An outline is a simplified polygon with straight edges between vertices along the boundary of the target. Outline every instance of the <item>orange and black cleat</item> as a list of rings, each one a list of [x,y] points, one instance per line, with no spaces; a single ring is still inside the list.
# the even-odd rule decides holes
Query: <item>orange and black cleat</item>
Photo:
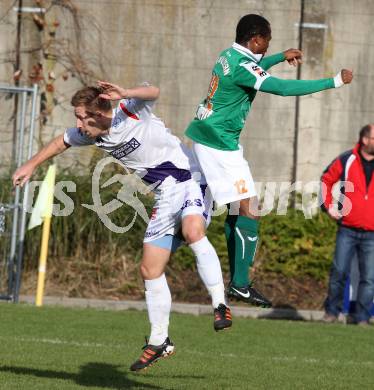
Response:
[[[231,327],[232,325],[232,318],[230,308],[224,305],[225,304],[221,304],[215,309],[214,310],[214,317],[215,315],[214,323],[214,327],[215,331],[218,331],[227,329]]]
[[[147,339],[146,340],[146,344],[143,348],[143,352],[140,358],[134,363],[130,367],[130,371],[138,371],[143,370],[150,366],[161,358],[169,356],[174,353],[174,344],[170,340],[168,336],[162,345],[154,345],[148,344]]]

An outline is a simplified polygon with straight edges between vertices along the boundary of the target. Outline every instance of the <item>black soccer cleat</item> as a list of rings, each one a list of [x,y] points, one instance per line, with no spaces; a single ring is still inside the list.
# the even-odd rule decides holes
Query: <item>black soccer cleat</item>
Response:
[[[174,344],[170,340],[168,336],[162,344],[157,346],[148,344],[147,338],[146,341],[146,345],[142,348],[143,352],[140,358],[130,366],[130,371],[138,371],[143,370],[147,368],[152,365],[160,359],[172,355],[174,352]]]
[[[230,308],[221,303],[218,307],[214,309],[214,328],[218,333],[218,331],[227,329],[231,327],[232,325],[232,318]]]
[[[250,285],[246,287],[236,287],[230,284],[227,294],[228,297],[237,299],[253,305],[265,308],[270,308],[272,305],[271,301],[270,301],[260,293],[260,292]]]

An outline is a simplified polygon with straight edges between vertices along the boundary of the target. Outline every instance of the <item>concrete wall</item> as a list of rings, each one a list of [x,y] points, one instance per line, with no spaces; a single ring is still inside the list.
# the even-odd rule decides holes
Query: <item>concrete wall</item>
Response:
[[[354,81],[350,86],[301,98],[300,129],[299,156],[298,176],[304,180],[309,180],[315,178],[323,167],[327,165],[337,154],[352,147],[357,140],[359,130],[363,125],[374,121],[374,109],[372,91],[374,84],[373,62],[374,60],[372,52],[374,41],[370,33],[370,22],[374,12],[374,2],[369,0],[351,1],[332,0],[328,1],[306,0],[305,21],[327,24],[327,30],[304,30],[303,44],[306,57],[306,63],[302,70],[302,78],[315,78],[321,75],[332,75],[342,67],[354,70]]]
[[[65,9],[57,8],[53,11],[60,24],[56,32],[56,39],[69,43],[70,50],[92,69],[91,79],[105,78],[125,86],[131,86],[146,80],[162,88],[156,112],[174,132],[181,136],[193,116],[198,103],[205,97],[210,79],[211,69],[219,52],[233,43],[236,24],[241,16],[247,13],[261,13],[271,22],[273,39],[268,54],[298,46],[298,24],[300,17],[300,0],[136,0],[72,0],[79,25],[78,34],[76,19]],[[302,68],[302,79],[333,76],[343,67],[355,69],[355,80],[351,86],[324,92],[301,98],[300,105],[297,177],[300,181],[318,179],[323,167],[340,152],[348,148],[355,142],[359,128],[372,120],[374,108],[371,90],[374,86],[373,74],[374,56],[372,52],[373,38],[369,35],[370,20],[374,13],[374,2],[367,0],[306,0],[304,21],[327,25],[325,29],[303,29],[304,64]],[[295,126],[295,97],[284,98],[258,93],[241,139],[256,181],[286,181],[292,178],[293,145]],[[58,103],[41,137],[45,141],[74,122],[68,98],[80,84],[77,76],[66,81],[59,78],[54,82]],[[11,82],[12,68],[4,62],[5,52],[14,47],[15,13],[10,13],[0,24],[0,82]],[[60,161],[62,165],[88,162],[92,153],[87,151],[68,151]],[[26,15],[23,48],[31,49],[40,34]],[[296,69],[286,64],[281,64],[271,70],[272,74],[285,78],[296,78]],[[29,54],[24,54],[21,61],[30,69],[32,61]],[[2,0],[0,14],[12,4],[12,0]],[[66,69],[60,64],[56,64],[56,74]],[[26,5],[34,4],[33,0],[25,1]],[[1,152],[0,161],[6,155]],[[28,81],[25,73],[24,83]],[[9,131],[2,128],[2,133]]]

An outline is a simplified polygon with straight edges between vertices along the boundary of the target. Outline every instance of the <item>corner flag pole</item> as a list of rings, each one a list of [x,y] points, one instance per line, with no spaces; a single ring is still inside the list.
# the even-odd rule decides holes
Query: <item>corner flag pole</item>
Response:
[[[47,174],[41,185],[40,191],[31,216],[28,229],[30,229],[43,223],[42,237],[41,242],[41,248],[39,260],[38,278],[37,287],[36,298],[35,300],[36,306],[42,306],[45,281],[46,267],[48,251],[48,246],[53,206],[53,202],[55,181],[56,167],[55,165],[51,165],[48,169]]]
[[[45,281],[46,267],[48,250],[49,236],[50,234],[51,216],[47,216],[49,217],[45,217],[43,225],[41,245],[41,249],[39,261],[38,276],[37,287],[36,298],[35,302],[36,306],[42,306]]]

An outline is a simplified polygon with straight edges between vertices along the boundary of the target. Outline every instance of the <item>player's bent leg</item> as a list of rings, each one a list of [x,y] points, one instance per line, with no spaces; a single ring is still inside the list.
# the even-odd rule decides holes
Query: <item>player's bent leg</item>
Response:
[[[229,212],[225,222],[225,231],[230,262],[231,280],[227,296],[239,299],[248,303],[264,307],[271,307],[271,302],[252,286],[249,276],[249,271],[253,263],[258,243],[258,218],[255,211],[257,208],[257,197],[240,200],[239,215],[236,215]],[[230,211],[234,208],[238,209],[237,204],[236,207],[232,207]]]
[[[143,348],[143,352],[140,358],[129,367],[133,371],[138,371],[147,368],[161,358],[169,355],[174,352],[174,346],[168,336],[168,331],[171,303],[171,295],[164,272],[165,267],[170,257],[170,249],[158,245],[160,240],[156,240],[153,244],[150,242],[144,243],[143,252],[143,256],[140,268],[145,285],[145,295],[149,319],[151,326],[151,332],[149,340]]]
[[[216,251],[208,239],[205,235],[205,219],[200,215],[187,215],[182,220],[182,234],[189,245],[195,256],[199,275],[212,298],[212,305],[214,309],[215,320],[214,321],[214,329],[217,331],[229,328],[232,324],[231,312],[225,301],[224,288],[221,266]]]

